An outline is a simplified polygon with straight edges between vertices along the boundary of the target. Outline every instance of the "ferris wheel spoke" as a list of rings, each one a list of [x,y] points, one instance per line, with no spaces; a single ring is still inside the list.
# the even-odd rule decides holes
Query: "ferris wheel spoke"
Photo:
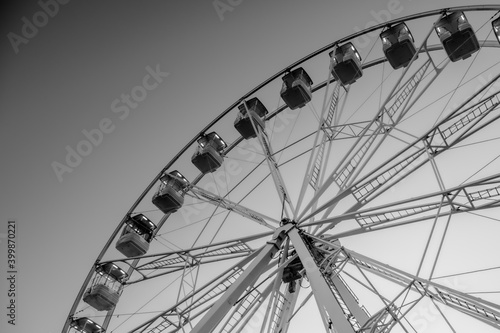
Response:
[[[346,231],[334,235],[339,238],[415,223],[452,214],[468,213],[480,210],[496,208],[500,206],[500,173],[452,188],[418,197],[378,206],[316,221],[312,223],[305,223],[303,227],[314,225],[323,226],[325,231],[346,220],[353,219],[359,224],[359,228]]]
[[[260,274],[265,271],[274,254],[280,249],[283,242],[286,237],[287,228],[281,227],[273,236],[272,240],[268,241],[256,254],[254,259],[239,277],[227,290],[217,302],[211,307],[209,311],[196,325],[192,331],[193,333],[204,332],[211,332],[219,323],[227,313],[236,303],[248,286],[252,286],[258,279]]]
[[[130,268],[128,273],[129,277],[134,271],[140,275],[133,280],[129,279],[126,284],[130,285],[168,274],[181,271],[187,268],[195,268],[203,264],[207,264],[220,261],[235,259],[253,254],[257,250],[249,246],[249,242],[269,237],[273,232],[266,232],[264,233],[252,235],[241,238],[232,239],[186,249],[140,256],[141,257],[119,258],[100,262],[101,266],[108,263],[122,263]]]
[[[344,158],[340,166],[333,173],[333,179],[338,184],[341,189],[345,188],[350,185],[366,164],[365,161],[376,152],[378,146],[374,146],[376,139],[380,139],[377,145],[380,145],[387,137],[392,127],[395,127],[399,122],[409,111],[411,98],[415,93],[420,84],[426,76],[427,70],[430,68],[431,60],[429,59],[404,83],[397,89],[396,89],[404,76],[405,72],[398,83],[397,83],[384,104],[377,114],[376,118],[363,130],[364,134],[369,133],[369,135],[360,137],[349,152]],[[434,78],[440,73],[434,70]],[[419,93],[423,93],[429,86],[429,83],[428,85]]]
[[[396,163],[388,164],[382,168],[378,169],[376,175],[371,177],[367,177],[353,186],[352,192],[358,202],[363,203],[370,199],[381,189],[386,189],[417,169],[422,165],[431,160],[423,154],[427,152],[434,157],[446,151],[477,132],[494,121],[498,119],[500,115],[494,113],[500,103],[499,93],[495,93],[467,108],[460,107],[424,135],[416,142],[394,157],[398,158],[411,149],[415,149],[415,151]],[[489,114],[492,114],[492,118],[486,119]],[[497,76],[488,86],[498,79]],[[487,87],[486,85],[480,92]],[[478,96],[479,92],[474,97]]]
[[[219,324],[216,330],[222,332],[239,332],[245,329],[251,328],[256,330],[262,330],[268,332],[287,332],[292,313],[299,294],[299,288],[296,288],[297,281],[287,282],[283,281],[282,269],[283,265],[289,264],[291,260],[286,260],[282,256],[279,260],[280,263],[276,269],[276,260],[264,270],[266,271],[263,275],[268,275],[264,280],[248,287],[245,294],[236,302],[229,314]],[[261,320],[259,322],[251,321],[258,311]],[[284,285],[289,287],[283,290]]]
[[[253,128],[266,159],[269,169],[280,200],[283,204],[284,212],[291,217],[294,211],[294,207],[290,196],[282,176],[277,162],[275,159],[275,154],[272,147],[271,142],[264,128],[258,120],[258,115],[247,107],[246,103],[242,103],[243,107],[249,115],[249,118]],[[284,204],[288,204],[288,207]]]
[[[356,332],[368,318],[368,316],[364,309],[358,303],[356,297],[346,284],[338,275],[326,273],[323,264],[327,259],[324,254],[324,250],[312,250],[312,242],[321,240],[302,233],[297,228],[293,228],[288,234],[300,259],[303,264],[314,294],[320,313],[335,323],[335,327],[343,332]]]
[[[265,289],[260,292],[258,288],[253,288],[249,291],[241,299],[234,307],[226,320],[225,320],[220,327],[220,332],[238,332],[247,327],[257,325],[254,323],[250,323],[251,318],[256,315],[257,311],[261,310],[262,304],[270,296],[273,286],[270,282]]]
[[[425,298],[435,301],[488,324],[496,328],[500,328],[499,318],[500,314],[500,305],[481,299],[466,293],[411,274],[366,256],[342,247],[334,242],[330,242],[325,253],[329,253],[321,263],[321,271],[331,276],[341,276],[347,264],[363,272],[367,272],[382,278],[403,288],[397,296],[391,300],[381,298],[384,304],[381,310],[377,312],[364,322],[358,332],[370,332],[378,328],[385,332],[397,324],[401,325],[404,318],[418,302]],[[364,278],[368,280],[367,275],[363,274]],[[325,242],[325,240],[317,239],[315,240]],[[374,288],[372,292],[379,293]]]
[[[274,322],[277,323],[272,326],[271,332],[278,332],[287,333],[290,323],[298,298],[301,289],[299,287],[295,290],[287,288],[287,290],[279,295],[280,299],[278,300],[279,304],[278,310],[275,314]],[[301,279],[293,282],[295,284],[300,284]]]
[[[454,111],[418,139],[390,158],[371,173],[344,191],[338,196],[330,200],[302,219],[304,220],[328,208],[341,198],[352,194],[357,202],[348,212],[358,210],[370,201],[430,161],[430,157],[434,158],[448,150],[493,122],[499,118],[498,109],[500,102],[500,92],[495,93],[467,107],[465,106],[494,83],[500,76],[497,76],[485,86]]]
[[[312,187],[317,192],[323,171],[324,157],[326,144],[333,139],[335,133],[332,128],[338,120],[340,97],[340,89],[341,85],[340,81],[336,81],[332,92],[329,99],[328,115],[327,113],[325,117],[326,107],[326,96],[328,95],[328,91],[330,80],[330,73],[326,86],[324,105],[318,123],[318,127],[316,131],[316,135],[311,149],[308,164],[303,179],[303,183],[300,192],[293,218],[295,220],[299,211],[308,185]]]
[[[457,290],[411,274],[350,250],[344,248],[342,251],[346,259],[358,268],[370,272],[418,293],[417,295],[428,298],[481,321],[496,328],[500,328],[500,305],[493,303]],[[389,315],[401,310],[394,311],[391,307],[381,310]],[[370,321],[375,322],[375,320]]]
[[[226,270],[208,282],[194,290],[168,309],[132,330],[131,332],[151,332],[162,331],[166,329],[175,327],[179,329],[189,324],[189,320],[192,319],[191,312],[196,309],[196,317],[205,313],[222,294],[243,274],[245,266],[247,265],[257,256],[258,252],[254,252]],[[186,321],[177,320],[179,315]],[[172,318],[177,318],[176,320],[172,320]]]
[[[300,290],[297,286],[303,278],[300,272],[303,268],[296,254],[288,256],[288,252],[290,247],[290,240],[288,237],[283,246],[282,255],[273,281],[270,285],[271,291],[268,304],[264,316],[264,320],[261,326],[263,330],[267,327],[267,332],[280,332],[287,333],[290,321]]]
[[[185,194],[191,196],[196,199],[212,204],[218,208],[225,209],[229,211],[234,212],[240,215],[258,223],[268,228],[273,230],[278,227],[280,222],[277,220],[255,211],[249,208],[245,207],[238,203],[232,202],[232,201],[221,196],[213,193],[195,185],[190,185],[190,190]],[[275,226],[272,225],[267,222],[272,222]]]
[[[380,332],[390,332],[394,326],[398,324],[406,330],[405,326],[402,322],[404,321],[405,317],[425,296],[419,295],[416,297],[407,297],[414,284],[411,283],[403,289],[396,297],[389,301],[387,306],[379,311],[369,318],[365,324],[360,328],[359,333],[366,333],[373,332],[376,330]]]
[[[313,205],[333,183],[336,183],[341,193],[353,183],[363,170],[372,156],[374,155],[389,135],[391,129],[397,126],[404,118],[418,98],[426,91],[441,72],[442,71],[431,65],[433,60],[429,57],[412,75],[408,74],[412,63],[403,72],[395,84],[382,105],[372,120],[365,125],[359,133],[356,140],[327,178],[317,190],[312,200],[305,208],[299,218],[300,220],[309,208],[310,210]],[[419,89],[420,84],[427,79],[427,83]],[[420,48],[422,49],[426,43],[425,41]]]
[[[216,247],[211,246],[206,248],[201,252],[195,251],[188,251],[176,252],[159,256],[153,260],[135,267],[135,271],[143,277],[137,280],[127,282],[128,285],[172,273],[199,266],[227,260],[231,260],[247,256],[254,252],[245,242],[233,242],[235,243]]]

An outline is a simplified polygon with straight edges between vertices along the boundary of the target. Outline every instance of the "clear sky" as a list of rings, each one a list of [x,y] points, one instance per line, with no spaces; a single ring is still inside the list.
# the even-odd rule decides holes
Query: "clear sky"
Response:
[[[89,269],[117,223],[157,172],[203,127],[231,103],[263,80],[305,55],[318,48],[365,27],[384,10],[395,7],[398,13],[389,19],[431,9],[469,4],[470,1],[388,0],[355,0],[343,1],[321,0],[245,0],[220,15],[211,1],[70,1],[42,0],[5,3],[1,14],[0,83],[0,147],[2,154],[0,184],[0,232],[5,234],[7,221],[16,220],[17,249],[17,326],[8,325],[5,316],[7,300],[6,268],[0,272],[0,332],[59,332],[73,301]],[[61,164],[67,165],[68,149],[76,149],[96,127],[104,133],[91,147],[79,147],[88,151],[88,155],[71,161],[72,166],[58,170]],[[136,103],[122,99],[123,94],[131,94],[137,86],[147,87],[146,96]],[[5,261],[7,248],[2,237],[0,257]],[[50,15],[39,15],[45,6]],[[38,20],[38,27],[29,27],[33,20]]]

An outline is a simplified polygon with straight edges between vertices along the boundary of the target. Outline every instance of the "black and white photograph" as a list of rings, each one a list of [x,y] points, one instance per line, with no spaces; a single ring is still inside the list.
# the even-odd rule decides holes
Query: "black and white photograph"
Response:
[[[0,62],[0,309],[0,333],[89,333],[431,333],[500,332],[500,3],[466,0],[210,0],[206,1],[138,0],[8,0],[2,3]]]

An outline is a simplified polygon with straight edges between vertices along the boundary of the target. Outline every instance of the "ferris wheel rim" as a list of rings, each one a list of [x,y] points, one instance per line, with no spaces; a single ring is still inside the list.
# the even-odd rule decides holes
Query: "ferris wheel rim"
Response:
[[[372,31],[380,29],[390,24],[431,16],[442,13],[444,11],[453,11],[457,10],[467,11],[480,10],[489,11],[496,10],[500,11],[500,5],[474,5],[472,6],[466,6],[446,8],[410,15],[397,19],[372,27],[338,40],[321,48],[280,71],[275,74],[245,94],[215,118],[183,147],[167,164],[151,182],[135,202],[118,225],[105,246],[97,258],[96,263],[100,262],[107,249],[122,227],[126,220],[134,211],[140,202],[153,187],[164,173],[178,160],[180,156],[184,155],[200,136],[205,133],[224,117],[240,103],[264,87],[272,81],[278,78],[289,70],[298,66],[310,59],[330,49],[336,45]],[[266,120],[278,114],[288,107],[285,105],[278,109]],[[324,81],[314,87],[313,92],[322,88],[328,83]],[[377,65],[376,61],[370,63],[364,64],[364,68]],[[493,43],[486,43],[483,45],[498,47],[498,45]],[[241,138],[233,142],[235,146],[243,139]],[[94,270],[90,269],[89,278],[90,278]],[[436,46],[436,50],[443,47]]]

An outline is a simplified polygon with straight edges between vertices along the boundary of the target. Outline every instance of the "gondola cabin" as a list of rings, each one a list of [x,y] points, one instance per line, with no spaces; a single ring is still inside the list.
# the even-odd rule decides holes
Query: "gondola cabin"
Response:
[[[145,216],[142,214],[138,214],[134,216],[129,216],[125,224],[122,234],[116,244],[116,249],[127,257],[133,257],[142,255],[148,252],[150,242],[151,242],[156,225]]]
[[[499,43],[500,43],[500,17],[492,21],[492,26],[494,34]]]
[[[212,172],[216,170],[222,165],[223,161],[223,152],[227,145],[217,133],[213,132],[201,136],[198,140],[198,146],[196,150],[191,159],[192,163],[203,173],[207,173]]]
[[[335,50],[329,53],[332,63],[332,75],[344,85],[351,84],[353,83],[362,76],[362,72],[361,57],[356,49],[352,43],[349,42],[335,48]]]
[[[87,333],[104,333],[105,331],[102,327],[90,319],[86,317],[82,317],[80,318],[75,319],[70,323],[70,327],[74,332]]]
[[[468,58],[470,55],[479,50],[480,46],[476,36],[464,13],[462,12],[451,12],[453,13],[445,14],[435,25],[435,29],[446,52],[451,61],[455,62],[459,60]]]
[[[266,108],[258,98],[252,98],[251,100],[245,101],[238,106],[239,112],[237,118],[235,119],[234,126],[244,139],[256,138],[256,133],[252,124],[252,119],[256,127],[257,126],[264,130],[265,125],[262,117],[268,114],[268,110]]]
[[[114,308],[118,301],[123,288],[123,283],[127,276],[127,274],[114,263],[107,263],[97,267],[95,274],[90,286],[86,291],[82,300],[94,308],[99,311],[108,311]]]
[[[299,67],[286,74],[283,78],[282,76],[283,83],[282,88],[280,93],[281,97],[288,107],[292,110],[299,108],[301,108],[311,101],[312,96],[312,92],[311,87],[313,82],[307,72],[301,67]]]
[[[383,47],[383,51],[390,65],[395,69],[405,67],[409,64],[416,52],[416,49],[414,45],[414,39],[408,28],[404,22],[398,24],[388,28],[381,33],[380,37]]]
[[[172,213],[176,211],[181,208],[184,202],[184,198],[185,190],[188,185],[187,179],[179,172],[176,170],[167,174],[163,174],[160,178],[160,185],[157,192],[154,195],[152,199],[152,203],[165,214]]]

